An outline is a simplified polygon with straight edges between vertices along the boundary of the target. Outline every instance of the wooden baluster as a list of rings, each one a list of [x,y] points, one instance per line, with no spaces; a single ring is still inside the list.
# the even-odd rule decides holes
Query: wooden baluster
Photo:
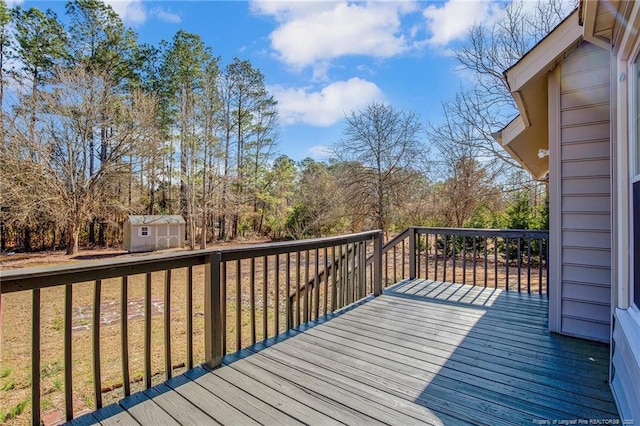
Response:
[[[456,269],[456,248],[457,240],[455,235],[452,235],[452,253],[453,273],[453,278],[452,282],[456,283],[457,282]]]
[[[309,249],[305,253],[305,264],[304,297],[303,305],[304,323],[308,322],[310,318],[309,303],[309,299],[310,293],[309,289],[310,269],[310,264]]]
[[[332,276],[331,299],[331,313],[337,310],[337,276],[338,263],[336,257],[336,253],[335,246],[331,246],[332,270]]]
[[[388,257],[389,259],[388,251],[384,253],[384,281],[383,286],[386,287],[389,281],[389,272]]]
[[[542,276],[543,272],[542,268],[543,260],[543,240],[542,238],[537,241],[539,241],[538,246],[538,263],[539,261],[538,270],[538,294],[541,295],[542,293]]]
[[[96,280],[94,284],[94,294],[92,334],[93,356],[93,367],[94,389],[94,397],[96,410],[102,408],[101,370],[100,361],[100,330],[101,284],[101,280]]]
[[[476,286],[477,282],[477,238],[474,234],[473,239],[473,285]]]
[[[528,238],[527,241],[527,293],[530,294],[531,292],[531,255],[532,257],[531,248],[531,238]]]
[[[301,294],[300,296],[301,288],[301,253],[299,250],[296,255],[296,326],[299,326],[301,323]]]
[[[344,266],[343,251],[343,247],[341,244],[339,247],[338,263],[339,261],[339,271],[338,275],[339,279],[339,287],[338,298],[339,296],[338,304],[338,308],[342,308],[344,305],[344,274],[343,270]]]
[[[434,282],[438,280],[437,272],[438,274],[438,234],[434,234],[435,239],[434,248]]]
[[[518,272],[517,281],[518,291],[520,294],[521,290],[521,284],[522,266],[521,262],[522,258],[521,249],[521,238],[517,237],[517,264]]]
[[[327,316],[328,306],[328,302],[329,280],[329,271],[328,250],[325,246],[323,250],[324,266],[324,287],[323,310],[323,315]]]
[[[313,291],[313,299],[315,300],[313,303],[313,317],[317,320],[319,316],[320,288],[320,274],[319,267],[320,263],[319,254],[319,249],[315,248],[315,262],[314,260],[315,267],[315,275]]]
[[[397,281],[397,272],[396,268],[397,262],[397,254],[396,247],[398,246],[393,246],[393,283],[395,284]],[[403,261],[404,263],[404,259],[403,257]]]
[[[40,348],[41,338],[40,334],[41,316],[41,290],[38,288],[32,290],[32,369],[31,373],[32,383],[32,425],[40,425],[41,412],[40,407],[40,391],[41,387],[40,380],[40,371],[41,359]]]
[[[242,274],[241,267],[241,261],[237,259],[236,264],[236,280],[235,284],[236,302],[235,329],[236,351],[242,350],[242,321],[241,323],[242,315],[242,306],[241,283]]]
[[[129,320],[128,315],[128,276],[123,276],[121,283],[121,317],[120,321],[121,331],[121,351],[123,380],[123,397],[129,396],[131,392],[130,389],[129,353],[128,336],[128,324]]]
[[[170,315],[171,303],[171,281],[172,277],[171,270],[166,270],[165,273],[164,300],[164,336],[165,358],[165,377],[168,381],[172,376],[171,346],[171,320]]]
[[[266,340],[268,337],[268,325],[267,321],[268,301],[268,256],[263,256],[263,274],[262,291],[263,295],[262,300],[262,324],[263,340]]]
[[[279,317],[279,302],[280,280],[280,255],[276,254],[275,257],[275,280],[274,303],[274,319],[275,335],[277,336],[279,333],[280,318]]]
[[[428,234],[425,234],[425,279],[428,280],[429,278],[429,259],[430,251],[429,238],[430,234],[426,233]]]
[[[448,235],[444,235],[444,241],[443,262],[443,282],[446,282],[447,280],[446,276],[447,272],[447,265],[448,249],[447,245],[448,241]]]
[[[187,269],[186,303],[186,335],[187,342],[186,363],[187,369],[193,369],[193,267],[189,266]]]
[[[508,293],[509,289],[509,242],[509,238],[505,236],[505,243],[506,251],[505,249],[506,255],[506,280],[505,289]]]
[[[488,258],[487,247],[487,237],[485,236],[483,241],[484,243],[483,253],[484,255],[484,287],[486,288],[488,284],[488,261],[487,256]]]
[[[287,251],[286,256],[286,269],[285,274],[286,274],[285,278],[286,282],[286,297],[285,304],[286,302],[287,322],[286,326],[288,332],[292,327],[291,304],[291,297],[290,293],[291,289],[291,253]]]
[[[73,323],[72,312],[72,284],[65,285],[64,314],[64,363],[65,367],[64,374],[65,402],[65,416],[67,421],[73,420],[73,398],[72,375],[73,370],[72,347],[73,343],[72,334],[72,327]],[[123,364],[125,358],[123,356]],[[125,342],[123,339],[123,346]]]
[[[250,310],[250,328],[251,342],[253,346],[256,342],[256,338],[255,309],[256,309],[255,302],[255,282],[256,264],[255,259],[253,256],[250,261]]]
[[[145,290],[145,305],[144,314],[145,318],[144,333],[144,387],[147,389],[151,387],[151,299],[152,277],[151,273],[146,273]]]
[[[421,255],[420,257],[421,250],[421,244],[422,238],[420,234],[418,234],[417,236],[416,234],[417,240],[415,257],[416,267],[416,278],[420,278],[421,276]]]
[[[494,288],[498,289],[498,238],[497,236],[493,238],[494,244]]]
[[[462,257],[463,257],[462,262],[463,271],[462,284],[466,284],[466,280],[467,260],[466,239],[466,236],[463,236],[462,243],[462,248],[463,252]]]
[[[402,251],[401,266],[402,266],[401,270],[402,274],[402,278],[403,280],[407,277],[405,273],[406,268],[405,266],[406,260],[406,256],[405,243],[403,240],[402,247]]]
[[[360,278],[360,285],[361,291],[360,298],[364,298],[367,294],[366,289],[366,243],[361,241],[360,246],[360,258],[359,262]]]

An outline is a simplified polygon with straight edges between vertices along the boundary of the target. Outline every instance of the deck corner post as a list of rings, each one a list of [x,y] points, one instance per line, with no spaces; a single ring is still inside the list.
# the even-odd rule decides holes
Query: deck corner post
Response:
[[[382,248],[383,232],[379,231],[374,235],[373,262],[373,283],[374,295],[378,296],[382,294]]]
[[[416,277],[416,264],[417,260],[416,253],[416,231],[417,231],[415,227],[410,227],[409,230],[409,279],[414,280]]]
[[[221,251],[215,251],[210,254],[205,266],[204,311],[204,319],[205,331],[204,335],[205,343],[205,362],[208,367],[213,368],[220,366],[222,361],[222,338],[223,332],[222,328],[221,307]]]

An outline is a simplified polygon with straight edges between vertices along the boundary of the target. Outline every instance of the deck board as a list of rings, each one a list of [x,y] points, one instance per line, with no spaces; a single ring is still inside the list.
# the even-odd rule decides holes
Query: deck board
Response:
[[[443,341],[437,341],[430,336],[425,338],[418,332],[414,333],[408,332],[406,328],[394,329],[390,326],[385,327],[384,333],[380,333],[380,324],[375,318],[370,318],[367,322],[345,321],[341,319],[335,319],[327,326],[333,329],[341,331],[345,337],[354,332],[372,333],[377,338],[386,342],[418,350],[424,350],[429,353],[433,352],[442,357],[464,360],[489,370],[501,370],[506,367],[533,374],[562,380],[563,386],[574,387],[568,384],[575,379],[576,374],[580,376],[584,387],[597,390],[599,394],[606,398],[609,392],[607,388],[603,390],[602,382],[606,380],[606,373],[596,378],[588,372],[591,365],[581,362],[577,362],[567,368],[566,364],[550,369],[548,361],[524,356],[511,350],[495,350],[489,351],[487,347],[471,345],[460,346]],[[478,359],[478,353],[484,353],[489,360]],[[568,369],[573,372],[567,373]]]
[[[212,371],[198,367],[165,383],[86,416],[84,424],[229,424],[399,424],[489,424],[494,425],[533,424],[533,420],[618,419],[618,414],[607,382],[609,349],[607,345],[552,334],[547,331],[547,300],[545,296],[521,294],[490,288],[466,286],[417,279],[400,283],[386,290],[383,295],[234,354],[224,357],[224,366]]]

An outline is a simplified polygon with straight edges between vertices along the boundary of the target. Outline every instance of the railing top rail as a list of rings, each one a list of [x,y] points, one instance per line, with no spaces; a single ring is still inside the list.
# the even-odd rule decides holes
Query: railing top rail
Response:
[[[382,253],[384,254],[385,253],[400,242],[409,236],[409,232],[410,232],[412,228],[411,227],[406,229],[401,233],[397,235],[386,243],[382,248]]]
[[[489,237],[527,238],[547,238],[549,234],[549,230],[516,229],[489,229],[467,228],[454,228],[432,227],[414,227],[417,233],[422,234],[434,234],[453,235],[466,236]]]
[[[265,244],[242,246],[227,248],[221,250],[223,261],[246,259],[268,255],[274,255],[292,252],[311,250],[363,241],[371,239],[380,232],[375,230],[339,236],[331,237],[270,243]]]
[[[243,246],[146,255],[122,259],[112,259],[92,261],[74,264],[27,268],[5,271],[0,271],[0,284],[2,293],[8,293],[39,288],[125,276],[205,264],[209,256],[215,253],[220,253],[223,261],[235,260],[300,251],[316,249],[366,240],[376,235],[378,231],[370,231],[349,235],[293,241],[260,244]]]

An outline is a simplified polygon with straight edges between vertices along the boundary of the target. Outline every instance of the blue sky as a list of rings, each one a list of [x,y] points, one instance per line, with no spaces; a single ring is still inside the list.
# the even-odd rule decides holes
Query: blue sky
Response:
[[[223,66],[235,57],[248,60],[263,73],[269,90],[279,102],[281,127],[280,131],[279,152],[299,161],[309,156],[319,160],[325,159],[327,150],[342,138],[344,114],[358,109],[375,100],[388,102],[398,109],[411,110],[420,114],[423,122],[439,122],[441,102],[453,96],[460,86],[469,82],[469,75],[457,70],[457,63],[451,56],[451,48],[462,42],[473,22],[489,23],[500,10],[498,2],[487,0],[410,1],[406,0],[358,2],[316,0],[262,1],[177,1],[107,0],[126,23],[138,33],[139,41],[156,44],[162,39],[170,40],[179,28],[197,34],[221,57]],[[64,1],[39,2],[27,0],[21,3],[24,7],[52,8],[64,23]]]

